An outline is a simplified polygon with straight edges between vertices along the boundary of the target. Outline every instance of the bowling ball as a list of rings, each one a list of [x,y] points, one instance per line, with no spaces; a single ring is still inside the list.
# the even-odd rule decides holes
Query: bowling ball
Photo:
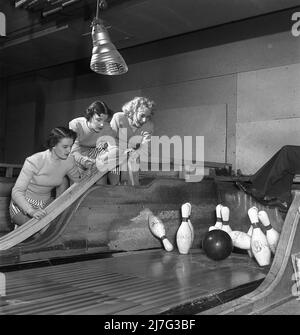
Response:
[[[202,241],[202,248],[207,256],[208,257],[214,260],[222,260],[228,257],[231,253],[233,249],[232,239],[231,238],[229,234],[221,230],[212,230],[208,232],[207,232],[204,237]]]

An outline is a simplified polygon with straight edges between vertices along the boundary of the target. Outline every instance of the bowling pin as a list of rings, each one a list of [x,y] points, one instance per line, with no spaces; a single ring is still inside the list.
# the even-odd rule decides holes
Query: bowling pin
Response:
[[[249,228],[247,234],[251,237],[252,237],[253,229],[252,223]],[[251,248],[248,250],[247,251],[249,256],[252,258],[254,257],[252,252],[251,249]],[[253,206],[252,208],[256,209],[257,213],[258,211],[257,207]]]
[[[251,240],[250,236],[246,233],[241,231],[230,231],[229,234],[232,240],[233,244],[233,246],[244,250],[250,250],[251,248]]]
[[[222,230],[228,233],[232,231],[232,230],[229,224],[229,219],[230,211],[228,207],[224,206],[223,205],[221,209],[221,213],[223,224],[221,230]]]
[[[3,296],[7,295],[6,294],[6,279],[5,274],[0,272],[0,297]]]
[[[253,231],[253,226],[251,225],[247,233],[250,237],[251,239]],[[253,252],[252,254],[251,247],[248,251],[247,249],[248,254],[252,259],[253,256]]]
[[[186,211],[186,215],[188,215],[187,220],[188,218],[188,223],[192,232],[192,240],[194,240],[194,229],[192,224],[190,220],[191,210],[191,205],[190,203],[186,203],[182,206],[187,206],[190,208],[188,209],[190,210]]]
[[[258,217],[261,222],[264,226],[266,230],[266,235],[269,246],[272,252],[275,254],[277,245],[279,240],[280,235],[272,226],[269,219],[267,212],[262,210],[258,212]]]
[[[251,207],[248,211],[248,215],[250,220],[253,227],[253,230],[251,240],[251,250],[256,260],[260,266],[265,266],[270,264],[271,256],[271,251],[268,244],[266,236],[258,226],[259,221],[258,216],[258,212],[256,207]]]
[[[180,254],[188,254],[189,251],[192,245],[193,241],[194,234],[188,219],[190,211],[190,206],[187,204],[183,204],[181,208],[182,216],[182,221],[180,226],[177,232],[176,237],[177,246]]]
[[[149,228],[153,235],[160,239],[162,242],[165,250],[167,251],[171,251],[173,250],[173,246],[171,242],[167,239],[164,225],[160,219],[156,216],[152,214],[149,214],[148,221]]]
[[[216,207],[216,222],[214,226],[210,226],[208,230],[211,231],[211,230],[220,229],[222,228],[222,223],[221,208],[224,207],[220,204],[219,203]]]

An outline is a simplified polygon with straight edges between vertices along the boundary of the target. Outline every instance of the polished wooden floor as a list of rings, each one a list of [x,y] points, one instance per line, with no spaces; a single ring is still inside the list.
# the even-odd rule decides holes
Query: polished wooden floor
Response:
[[[268,269],[258,267],[257,263],[247,255],[233,253],[226,259],[222,261],[213,261],[207,258],[201,249],[193,249],[189,255],[180,255],[176,251],[168,253],[160,249],[117,254],[109,258],[17,271],[6,272],[6,296],[0,299],[0,314],[37,314],[86,314],[113,315],[118,314],[133,315],[144,314],[149,315],[162,313],[178,306],[226,291],[264,278]]]

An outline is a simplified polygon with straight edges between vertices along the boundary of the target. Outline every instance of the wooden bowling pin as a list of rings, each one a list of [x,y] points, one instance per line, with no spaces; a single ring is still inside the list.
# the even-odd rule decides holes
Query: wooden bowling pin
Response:
[[[173,250],[173,246],[171,242],[167,239],[164,225],[160,219],[156,216],[152,214],[149,214],[148,221],[149,228],[153,235],[160,239],[162,242],[165,250],[167,251],[171,251]]]
[[[192,207],[190,203],[186,203],[182,206],[188,206],[189,210],[187,211],[186,212],[187,216],[188,214],[187,220],[188,218],[188,223],[192,232],[192,240],[194,240],[194,229],[192,224],[190,220],[191,211],[191,207]]]
[[[253,228],[252,224],[251,224],[247,232],[247,234],[251,237],[252,237],[253,229]],[[248,255],[252,258],[254,257],[252,252],[251,249],[251,248],[248,250],[247,251]],[[258,211],[257,207],[254,206],[251,208],[256,209],[257,213]]]
[[[222,230],[228,233],[232,231],[231,226],[230,228],[229,221],[230,211],[228,207],[226,206],[222,206],[221,210],[221,214],[223,223],[221,230]]]
[[[253,231],[253,228],[252,223],[247,233],[250,237],[251,239]],[[247,249],[248,254],[252,259],[253,256],[253,252],[252,254],[251,247],[248,251]]]
[[[214,226],[210,226],[208,230],[210,231],[213,230],[220,229],[222,228],[222,224],[224,223],[222,223],[221,208],[224,207],[220,204],[219,203],[216,207],[216,222]]]
[[[6,279],[5,274],[0,272],[0,297],[2,296],[6,296]]]
[[[253,254],[253,255],[260,266],[265,266],[270,264],[271,256],[271,251],[268,244],[267,239],[265,235],[259,227],[258,224],[259,223],[258,214],[257,208],[253,207],[248,210],[248,215],[250,220],[253,227],[253,230],[251,240],[251,250]]]
[[[251,246],[251,240],[250,236],[246,233],[241,231],[230,231],[229,234],[232,240],[233,244],[233,246],[244,250],[250,250]]]
[[[188,204],[183,204],[181,208],[182,216],[182,221],[180,226],[177,232],[176,237],[177,246],[180,254],[188,254],[193,242],[194,234],[193,229],[191,229],[191,223],[190,225],[188,221],[189,221],[190,207]]]
[[[258,217],[260,221],[264,226],[266,230],[266,235],[269,246],[272,252],[275,254],[277,245],[279,240],[280,235],[272,226],[269,219],[268,215],[266,211],[263,210],[258,212]]]

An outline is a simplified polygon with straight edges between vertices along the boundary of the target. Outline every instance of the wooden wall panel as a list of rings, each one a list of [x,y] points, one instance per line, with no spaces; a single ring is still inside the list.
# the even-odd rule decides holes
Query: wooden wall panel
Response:
[[[300,61],[300,57],[299,40],[292,35],[290,31],[287,32],[262,36],[255,38],[225,44],[209,48],[183,53],[168,57],[168,61],[164,58],[145,62],[147,66],[143,66],[142,87],[156,86],[163,83],[168,84],[185,81],[243,72],[297,63]]]
[[[197,155],[200,155],[199,151],[203,151],[202,148],[196,148],[195,142],[196,136],[204,136],[204,158],[206,161],[225,162],[226,140],[226,115],[227,105],[200,105],[196,106],[183,108],[161,109],[160,108],[153,118],[156,125],[155,131],[155,135],[160,136],[166,135],[170,138],[174,136],[180,136],[183,145],[185,140],[184,137],[193,137],[192,147],[186,148],[190,153],[189,157],[193,157],[193,159],[197,159]]]
[[[238,74],[237,89],[237,144],[236,165],[243,173],[250,174],[254,172],[276,151],[282,146],[286,144],[300,144],[299,134],[300,118],[300,81],[299,79],[300,63],[290,65]]]
[[[49,102],[70,101],[76,99],[93,99],[102,95],[118,94],[123,92],[139,90],[141,87],[141,69],[144,63],[131,64],[129,65],[130,69],[127,73],[120,76],[106,76],[97,74],[89,70],[89,63],[86,64],[86,68],[83,70],[84,74],[77,74],[76,69],[76,64],[72,64],[61,65],[53,69],[53,73],[52,84],[49,88],[48,95]],[[64,77],[58,75],[63,72],[68,72]],[[52,74],[48,74],[50,79]]]
[[[293,64],[291,65],[248,72],[238,74],[237,106],[238,122],[248,122],[255,121],[272,120],[291,117],[300,117],[300,68],[300,64]]]
[[[155,87],[142,89],[142,94],[150,97],[156,101],[157,105],[157,109],[154,119],[156,124],[161,128],[161,124],[167,125],[168,132],[172,129],[185,129],[187,136],[189,128],[194,130],[189,134],[194,135],[197,127],[201,130],[205,130],[205,136],[209,133],[217,135],[221,131],[226,146],[225,153],[223,152],[224,148],[223,143],[219,148],[220,142],[217,140],[213,143],[210,139],[205,146],[205,157],[212,157],[214,161],[221,162],[235,162],[235,146],[236,104],[236,75],[230,75],[190,81],[169,85],[162,85]],[[208,113],[209,107],[213,110],[216,105],[228,105],[218,115],[222,120],[219,126],[217,123],[212,124]],[[203,112],[208,114],[202,117],[200,123],[194,112],[190,114],[183,111],[194,110],[201,107],[206,106]],[[184,114],[184,118],[178,113],[171,116],[165,110],[181,110]]]
[[[34,136],[35,114],[35,102],[18,105],[10,105],[8,109],[6,128],[7,128],[6,143],[6,148],[5,163],[23,163],[24,159],[28,156],[34,153]]]
[[[293,118],[289,119],[273,120],[241,123],[237,124],[237,168],[241,169],[244,174],[252,174],[259,168],[278,150],[284,145],[288,144],[295,145],[300,145],[300,138],[299,134],[300,124],[300,118]]]
[[[0,82],[0,162],[4,162],[5,148],[6,128],[6,124],[7,104],[7,80],[1,79]]]
[[[0,232],[6,232],[10,231],[12,227],[11,226],[9,214],[9,207],[10,197],[0,197]]]

